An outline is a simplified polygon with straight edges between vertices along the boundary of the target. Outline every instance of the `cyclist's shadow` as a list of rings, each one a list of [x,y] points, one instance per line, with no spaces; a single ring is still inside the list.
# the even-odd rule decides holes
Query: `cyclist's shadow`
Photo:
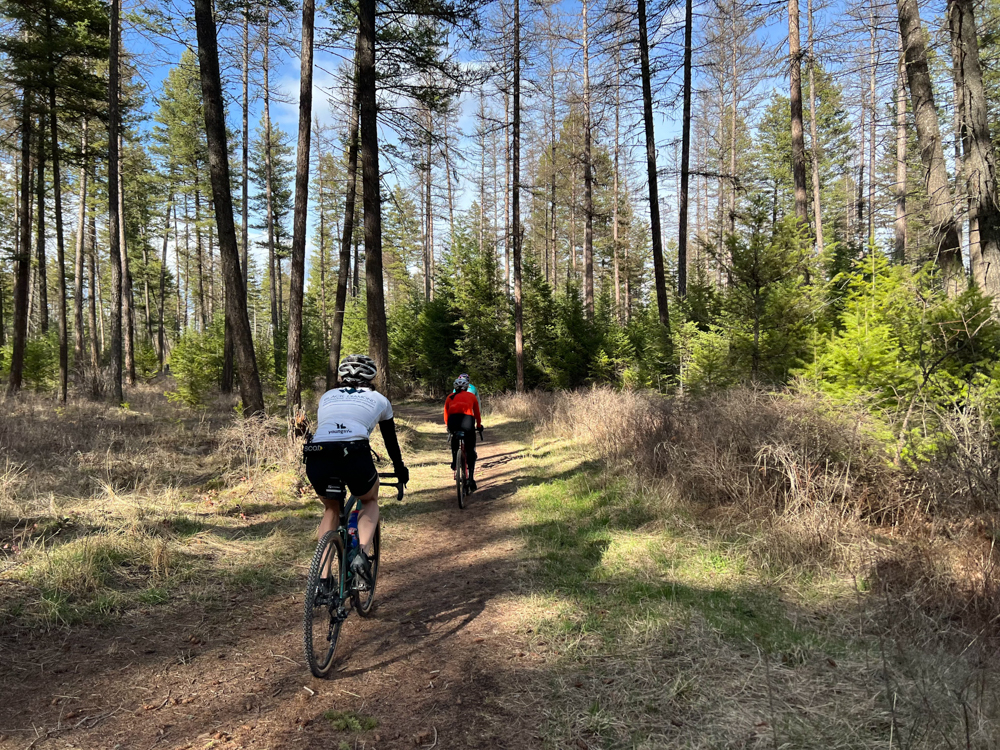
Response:
[[[341,666],[328,676],[330,681],[359,676],[371,671],[381,669],[410,657],[422,651],[432,649],[457,633],[472,622],[484,611],[486,604],[485,597],[471,597],[466,600],[440,609],[426,618],[398,621],[399,628],[394,634],[376,633],[354,633],[352,640],[343,645],[347,647],[343,654],[337,656]],[[400,652],[365,666],[352,666],[352,658],[363,657],[363,651],[373,646],[380,652],[383,647],[379,643],[398,642],[402,639],[420,639],[415,643],[408,643]],[[435,630],[435,624],[449,623],[444,631]],[[380,621],[377,611],[374,620]],[[387,617],[382,623],[392,622]]]

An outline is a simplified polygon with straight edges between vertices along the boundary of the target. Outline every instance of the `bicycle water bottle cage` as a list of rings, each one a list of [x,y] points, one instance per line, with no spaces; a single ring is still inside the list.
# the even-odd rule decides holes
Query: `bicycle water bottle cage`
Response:
[[[328,499],[343,502],[346,498],[346,488],[344,482],[338,478],[331,477],[328,482],[324,495]]]

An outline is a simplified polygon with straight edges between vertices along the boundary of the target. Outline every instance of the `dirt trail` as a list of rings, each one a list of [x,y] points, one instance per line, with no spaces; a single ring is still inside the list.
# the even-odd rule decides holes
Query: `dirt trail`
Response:
[[[383,554],[376,613],[367,621],[352,613],[341,634],[339,671],[328,681],[311,678],[301,653],[301,595],[286,593],[249,606],[235,594],[228,603],[187,603],[130,614],[121,626],[0,638],[0,747],[7,748],[278,748],[341,748],[488,747],[530,748],[539,744],[524,717],[516,689],[517,638],[504,606],[517,584],[520,543],[512,500],[521,471],[517,457],[523,446],[509,426],[495,426],[480,447],[479,492],[459,511],[447,466],[448,452],[437,407],[413,406],[397,410],[417,431],[417,450],[407,457],[412,473],[411,491],[402,505],[384,499]],[[329,710],[352,711],[378,720],[377,728],[361,732],[338,730],[323,714]]]

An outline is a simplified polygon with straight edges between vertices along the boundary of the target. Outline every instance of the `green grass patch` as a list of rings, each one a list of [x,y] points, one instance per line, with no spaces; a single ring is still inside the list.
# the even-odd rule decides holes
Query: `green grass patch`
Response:
[[[360,732],[367,731],[377,728],[379,722],[374,717],[351,711],[330,710],[324,713],[324,718],[328,720],[335,729],[342,731]]]
[[[558,631],[598,639],[602,648],[613,647],[637,618],[662,627],[697,614],[730,643],[745,647],[748,643],[781,655],[785,664],[801,661],[803,652],[814,649],[840,653],[845,647],[792,620],[780,593],[752,574],[737,547],[714,540],[691,539],[682,529],[674,528],[662,511],[618,479],[598,487],[598,476],[585,473],[535,486],[522,492],[527,501],[525,530],[529,546],[539,563],[537,570],[543,583],[555,594],[570,598],[579,608],[571,614],[563,612]]]

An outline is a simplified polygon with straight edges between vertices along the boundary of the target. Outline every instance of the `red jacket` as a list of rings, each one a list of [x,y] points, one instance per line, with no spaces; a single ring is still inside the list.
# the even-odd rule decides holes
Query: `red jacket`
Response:
[[[477,397],[467,391],[462,391],[448,396],[445,401],[444,412],[444,421],[447,425],[449,416],[455,414],[463,414],[473,416],[476,418],[477,429],[482,427],[481,417],[479,403]]]

